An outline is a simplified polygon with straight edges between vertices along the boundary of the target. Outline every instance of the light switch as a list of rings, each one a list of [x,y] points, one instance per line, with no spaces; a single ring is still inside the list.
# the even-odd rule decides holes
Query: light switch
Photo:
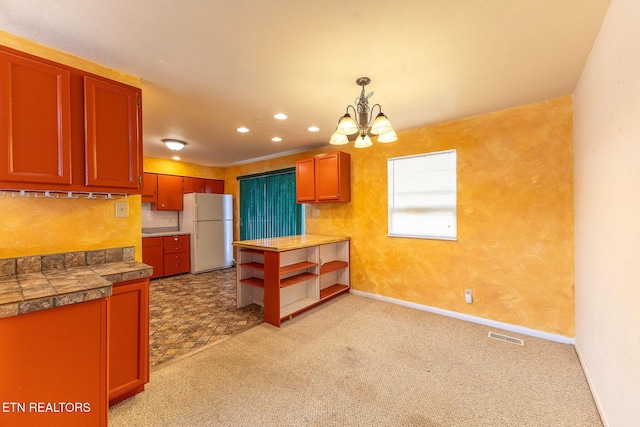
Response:
[[[118,218],[125,218],[129,217],[129,206],[128,201],[120,201],[115,203],[116,210],[116,214],[114,215]]]

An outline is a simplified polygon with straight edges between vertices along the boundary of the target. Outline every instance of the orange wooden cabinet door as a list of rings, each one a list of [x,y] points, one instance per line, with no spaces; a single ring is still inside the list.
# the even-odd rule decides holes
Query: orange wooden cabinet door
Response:
[[[224,194],[224,180],[210,179],[205,179],[205,193],[222,194]]]
[[[183,179],[183,194],[192,193],[205,193],[205,178],[185,177]]]
[[[164,273],[163,265],[164,265],[163,241],[162,237],[142,237],[142,259],[143,263],[153,266],[153,275],[149,278],[151,279],[159,277],[163,277]]]
[[[86,169],[86,185],[93,187],[124,188],[141,191],[142,177],[141,94],[140,89],[110,81],[84,76],[85,143]]]
[[[107,426],[107,300],[103,298],[76,304],[68,305],[0,319],[0,426]]]
[[[315,172],[316,194],[316,200],[319,202],[325,201],[342,202],[349,202],[351,199],[350,176],[350,154],[341,152],[333,152],[316,156],[316,168]]]
[[[109,406],[144,390],[144,386],[149,380],[149,278],[114,284],[112,294],[109,300]]]
[[[183,176],[161,175],[157,175],[157,202],[155,208],[157,210],[181,211],[183,207],[183,189]]]
[[[296,162],[296,199],[297,203],[313,202],[316,200],[315,185],[315,158],[313,157],[308,158],[298,159]]]
[[[70,71],[60,67],[0,51],[0,181],[3,187],[20,187],[16,183],[31,183],[69,185],[72,183],[72,161],[70,107]]]
[[[143,181],[141,201],[144,202],[157,203],[157,174],[151,173],[143,173]]]

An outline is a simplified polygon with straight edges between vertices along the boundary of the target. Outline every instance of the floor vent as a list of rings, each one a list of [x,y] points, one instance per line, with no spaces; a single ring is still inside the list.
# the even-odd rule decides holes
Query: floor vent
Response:
[[[524,346],[524,340],[500,334],[493,332],[488,332],[488,337],[508,342],[522,346]]]

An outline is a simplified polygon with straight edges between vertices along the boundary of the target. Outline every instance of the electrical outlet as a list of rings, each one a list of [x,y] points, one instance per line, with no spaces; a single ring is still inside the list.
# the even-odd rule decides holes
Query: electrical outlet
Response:
[[[115,205],[116,210],[115,215],[118,218],[125,218],[129,217],[129,205],[127,201],[119,201],[121,202],[116,202]]]
[[[472,291],[471,289],[466,289],[465,292],[465,302],[470,304],[473,302]]]
[[[320,215],[320,210],[318,209],[314,209],[313,212],[313,216],[315,217],[319,217]]]

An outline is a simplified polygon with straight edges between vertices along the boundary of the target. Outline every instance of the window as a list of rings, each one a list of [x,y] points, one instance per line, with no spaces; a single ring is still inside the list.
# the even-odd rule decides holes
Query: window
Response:
[[[456,163],[456,149],[446,151],[388,159],[388,236],[457,240]]]
[[[239,200],[240,228],[240,240],[247,240],[303,234],[303,205],[296,203],[295,169],[288,169],[248,176],[238,177],[240,189]]]

